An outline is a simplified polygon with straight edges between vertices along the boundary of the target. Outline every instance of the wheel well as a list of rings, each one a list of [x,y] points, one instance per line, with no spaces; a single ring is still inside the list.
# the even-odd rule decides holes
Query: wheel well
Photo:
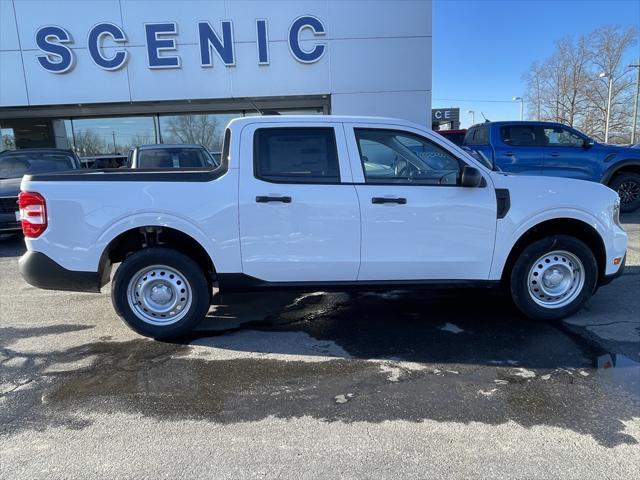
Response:
[[[587,244],[594,254],[598,265],[598,281],[602,280],[605,272],[606,260],[606,251],[602,239],[596,230],[588,224],[579,220],[568,218],[560,218],[546,221],[536,225],[531,228],[520,237],[512,249],[508,257],[503,270],[502,279],[503,282],[507,281],[514,265],[521,252],[529,245],[534,242],[548,236],[561,234],[575,237]]]
[[[635,173],[640,175],[640,164],[633,163],[635,164],[631,164],[625,165],[615,170],[609,177],[607,181],[607,185],[610,185],[613,180],[619,175],[623,173]]]
[[[209,255],[199,242],[183,232],[172,228],[159,226],[145,226],[123,232],[111,241],[103,253],[100,265],[104,284],[108,281],[106,273],[110,271],[110,264],[121,262],[130,254],[145,248],[154,247],[165,247],[174,249],[194,259],[200,265],[211,282],[215,281],[216,275],[213,263]]]

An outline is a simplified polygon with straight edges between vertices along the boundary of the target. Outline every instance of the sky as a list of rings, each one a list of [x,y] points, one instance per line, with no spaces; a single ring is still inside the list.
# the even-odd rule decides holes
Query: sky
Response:
[[[433,75],[432,108],[460,107],[462,128],[471,125],[471,116],[467,110],[474,110],[476,123],[483,120],[480,111],[492,121],[520,119],[520,104],[511,98],[525,95],[525,85],[521,78],[533,61],[544,59],[553,53],[555,40],[568,36],[578,37],[605,25],[640,26],[640,0],[433,0]],[[633,63],[640,55],[640,46],[636,45],[628,54],[627,63]]]

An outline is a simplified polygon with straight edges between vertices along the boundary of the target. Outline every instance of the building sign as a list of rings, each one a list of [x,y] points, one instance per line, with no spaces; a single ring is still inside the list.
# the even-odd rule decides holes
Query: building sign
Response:
[[[432,123],[445,123],[452,122],[452,124],[458,124],[460,117],[460,108],[446,108],[444,109],[432,109]]]
[[[112,23],[102,22],[93,26],[89,31],[87,37],[87,46],[90,57],[97,67],[106,70],[120,70],[127,64],[128,52],[126,48],[127,36],[121,27]],[[71,47],[74,46],[72,33],[62,26],[48,25],[39,28],[35,35],[36,45],[42,53],[37,58],[42,68],[51,73],[61,74],[72,71],[77,57]],[[228,68],[236,65],[236,55],[234,47],[233,22],[229,20],[222,20],[217,29],[208,21],[197,21],[200,67],[205,68],[214,66],[214,57]],[[171,69],[180,68],[182,60],[177,47],[178,26],[176,22],[163,22],[145,23],[143,27],[146,41],[147,67],[151,69]],[[325,26],[316,16],[304,15],[293,20],[289,28],[287,39],[290,53],[295,60],[302,63],[315,63],[323,57],[326,49],[326,43],[316,40],[312,45],[302,47],[301,34],[306,31],[318,40],[326,34]],[[256,19],[257,64],[262,65],[269,65],[268,23],[266,19]],[[102,47],[107,41],[123,48],[107,51]]]

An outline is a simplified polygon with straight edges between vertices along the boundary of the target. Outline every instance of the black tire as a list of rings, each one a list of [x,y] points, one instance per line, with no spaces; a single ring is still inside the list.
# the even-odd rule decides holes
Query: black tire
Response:
[[[621,200],[621,212],[627,213],[632,212],[640,208],[640,174],[632,172],[622,172],[614,177],[610,183],[609,187],[617,192]]]
[[[203,271],[194,260],[186,255],[172,249],[155,247],[141,250],[127,257],[118,268],[113,278],[111,292],[112,302],[116,312],[132,330],[142,335],[158,339],[178,338],[186,335],[193,330],[206,315],[210,305],[211,292],[207,280]],[[155,325],[146,320],[132,309],[129,300],[129,284],[140,271],[156,265],[169,267],[180,274],[186,281],[190,290],[191,303],[180,314],[181,318],[173,323],[165,325]]]
[[[583,242],[574,237],[566,235],[553,235],[534,242],[527,246],[518,257],[510,274],[510,290],[513,301],[520,311],[529,318],[536,320],[559,320],[573,314],[578,311],[596,290],[598,277],[598,266],[594,255],[590,248]],[[529,291],[530,279],[530,271],[534,276],[537,272],[534,267],[540,258],[549,253],[559,251],[567,252],[578,258],[582,264],[584,282],[581,289],[576,287],[575,298],[565,305],[557,306],[553,308],[540,305],[533,297],[534,293]],[[560,254],[559,262],[565,261]],[[569,294],[566,299],[572,298]]]

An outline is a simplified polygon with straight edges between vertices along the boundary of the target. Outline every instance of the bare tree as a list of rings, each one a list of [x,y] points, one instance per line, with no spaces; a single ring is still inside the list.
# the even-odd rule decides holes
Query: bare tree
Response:
[[[81,156],[90,156],[99,155],[107,152],[107,146],[105,142],[97,133],[90,129],[78,130],[74,132],[76,153]]]
[[[593,34],[592,51],[593,79],[587,92],[591,106],[597,113],[595,117],[600,119],[598,135],[602,139],[606,120],[608,100],[609,77],[612,81],[610,127],[610,140],[625,141],[625,137],[630,135],[630,128],[632,88],[634,84],[633,76],[623,60],[624,54],[628,48],[636,44],[638,29],[633,27],[624,29],[617,27],[608,26],[597,29]],[[605,73],[606,77],[598,76]]]
[[[181,143],[200,144],[211,150],[215,150],[219,149],[222,142],[222,130],[219,126],[217,119],[213,116],[209,115],[197,115],[190,114],[171,117],[168,121],[168,134],[164,135],[163,141],[168,142]]]
[[[601,72],[612,77],[612,99],[610,123],[610,138],[615,141],[625,141],[630,134],[633,80],[623,60],[625,52],[636,43],[638,29],[607,26],[577,39],[565,38],[556,42],[555,52],[545,60],[534,62],[523,77],[527,87],[526,97],[529,116],[541,120],[555,121],[574,126],[599,139],[604,139],[604,134],[608,100],[608,79],[598,77]]]

